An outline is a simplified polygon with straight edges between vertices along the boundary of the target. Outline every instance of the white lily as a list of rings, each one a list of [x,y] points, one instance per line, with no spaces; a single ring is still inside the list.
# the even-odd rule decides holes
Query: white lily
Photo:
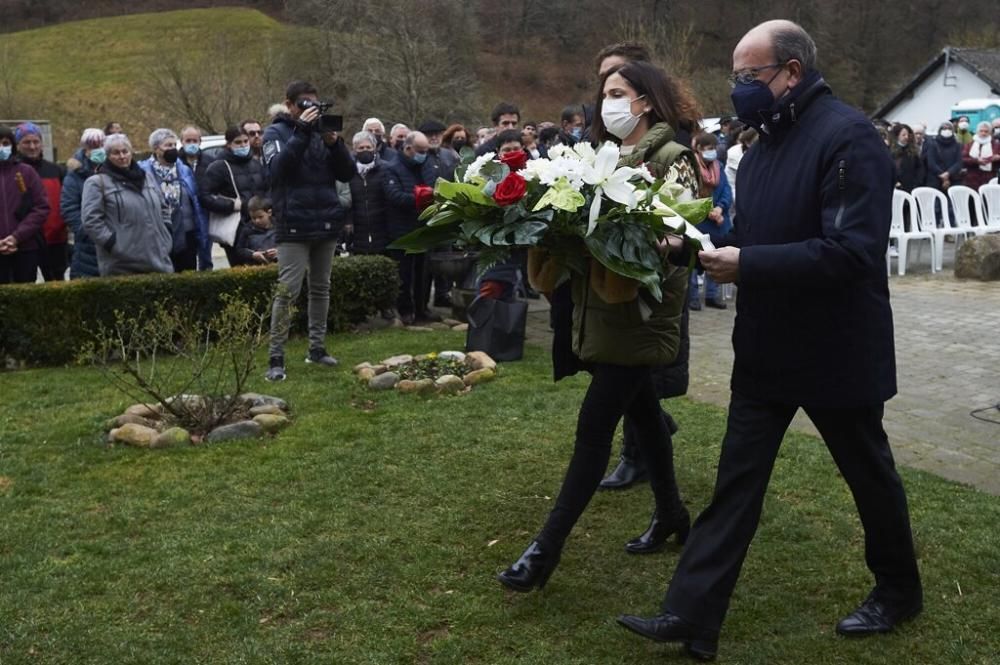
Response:
[[[572,151],[578,156],[580,160],[588,164],[593,165],[596,161],[597,155],[589,141],[579,141],[573,146]]]
[[[600,212],[601,200],[603,195],[616,202],[623,204],[629,208],[634,208],[638,202],[635,186],[628,181],[639,171],[630,167],[616,168],[619,158],[619,147],[611,141],[604,143],[597,152],[594,164],[585,169],[583,175],[583,181],[595,187],[594,198],[590,208],[587,235],[591,234],[596,226]]]
[[[548,156],[551,161],[562,157],[569,157],[575,159],[579,159],[578,155],[574,153],[572,147],[560,143],[553,146],[548,150]]]
[[[473,182],[473,178],[478,177],[483,166],[487,163],[493,160],[495,156],[495,152],[488,152],[478,157],[470,164],[463,177],[463,181],[467,183]]]

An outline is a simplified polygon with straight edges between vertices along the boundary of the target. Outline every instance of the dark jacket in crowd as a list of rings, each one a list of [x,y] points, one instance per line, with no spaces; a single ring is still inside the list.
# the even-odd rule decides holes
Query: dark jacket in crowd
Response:
[[[422,177],[422,166],[403,153],[399,153],[397,160],[387,165],[383,186],[387,203],[386,223],[388,240],[391,242],[417,228],[419,214],[416,208],[414,186],[426,184]]]
[[[383,162],[388,162],[395,161],[397,158],[399,153],[387,143],[383,141],[384,142],[379,143],[376,149],[378,156]]]
[[[449,181],[453,181],[456,168],[459,162],[459,157],[452,149],[444,147],[436,149],[432,149],[428,151],[426,160],[422,166],[422,177],[424,182],[429,186],[433,187],[439,177]]]
[[[38,250],[43,226],[50,212],[50,208],[47,195],[41,179],[33,168],[25,164],[8,159],[0,162],[0,239],[13,235],[17,239],[19,251]]]
[[[893,193],[893,165],[884,144],[866,116],[835,98],[818,72],[811,73],[772,109],[779,119],[770,123],[744,157],[738,172],[736,243],[741,249],[739,261],[739,294],[733,338],[735,357],[732,379],[732,391],[763,401],[829,408],[849,408],[882,403],[896,393],[893,329],[885,262]]]
[[[941,189],[941,181],[938,175],[947,171],[950,175],[950,185],[961,184],[961,177],[963,168],[962,159],[962,144],[953,136],[946,139],[938,136],[933,138],[929,137],[924,141],[927,147],[926,160],[926,186]]]
[[[353,237],[352,252],[362,254],[378,254],[384,251],[388,242],[387,218],[388,214],[388,201],[384,183],[388,173],[388,165],[378,157],[375,165],[364,175],[356,173],[350,183],[352,206],[349,216],[353,229]]]
[[[43,236],[47,245],[65,245],[69,239],[66,224],[60,210],[61,189],[66,172],[64,167],[44,159],[30,160],[21,156],[19,160],[35,169],[42,181],[50,207],[48,216],[43,225]]]
[[[82,202],[82,223],[86,232],[93,240],[97,249],[100,276],[158,272],[174,272],[170,256],[173,244],[171,217],[156,178],[152,173],[146,172],[133,162],[126,175],[106,162],[97,173],[84,182]]]
[[[277,247],[276,231],[273,226],[268,229],[263,229],[251,223],[241,223],[238,229],[232,253],[231,265],[260,265],[253,257],[254,252],[270,250]]]
[[[235,205],[233,200],[239,196],[241,202],[241,221],[247,224],[251,222],[247,203],[252,196],[266,194],[267,185],[263,167],[253,156],[238,157],[227,148],[220,158],[210,164],[199,183],[200,199],[201,204],[207,211],[222,215],[232,214]],[[238,192],[233,189],[234,180]]]
[[[310,126],[295,120],[288,114],[279,114],[263,133],[265,169],[269,179],[278,242],[329,240],[337,239],[345,222],[346,212],[339,202],[335,181],[349,182],[355,173],[354,161],[341,137],[333,146],[326,146],[321,134]]]
[[[183,150],[183,146],[179,146],[179,161],[192,170],[197,185],[200,186],[202,179],[210,166],[215,160],[203,151],[198,152],[197,162]]]
[[[914,146],[897,146],[893,147],[893,158],[895,170],[895,182],[899,184],[899,188],[906,192],[910,192],[917,187],[924,186],[926,179],[924,163]]]
[[[70,279],[99,276],[96,246],[83,228],[81,213],[84,182],[95,172],[96,165],[85,156],[85,151],[81,147],[67,163],[67,173],[63,183],[60,204],[61,214],[74,235],[74,242],[70,270]]]

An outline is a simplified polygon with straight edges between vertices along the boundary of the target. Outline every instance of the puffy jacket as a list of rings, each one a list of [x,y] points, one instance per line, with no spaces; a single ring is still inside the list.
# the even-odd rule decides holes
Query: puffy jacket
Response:
[[[35,250],[39,248],[38,239],[50,211],[48,198],[41,179],[33,168],[24,164],[9,160],[0,161],[0,239],[12,235],[18,240],[18,250]]]
[[[67,163],[67,174],[64,180],[60,201],[60,209],[63,217],[74,235],[73,252],[70,269],[70,279],[100,276],[95,245],[83,228],[81,212],[84,182],[95,172],[95,165],[86,156],[84,150],[80,148]]]
[[[231,253],[231,265],[260,265],[253,259],[253,252],[262,251],[277,248],[276,234],[274,228],[262,229],[251,223],[241,223],[238,229],[234,247]]]
[[[43,159],[37,160],[31,160],[21,157],[19,160],[35,169],[42,181],[49,203],[49,214],[43,225],[43,233],[46,244],[57,245],[65,244],[68,239],[67,227],[60,210],[61,189],[65,175],[65,169],[54,163]]]
[[[174,211],[171,226],[173,237],[172,252],[184,251],[187,229],[193,229],[196,236],[200,269],[211,269],[211,263],[205,264],[203,257],[210,249],[207,214],[202,208],[198,196],[198,188],[192,170],[179,160],[176,165],[181,186],[181,205]],[[151,157],[138,163],[141,168],[153,177],[155,182],[159,183],[153,167],[155,157]]]
[[[459,160],[457,153],[449,148],[443,147],[428,151],[426,160],[422,166],[421,172],[423,180],[426,184],[433,187],[439,177],[449,181],[453,181],[456,167],[458,166]]]
[[[948,172],[950,176],[950,184],[961,184],[961,177],[963,168],[962,157],[962,145],[953,136],[946,139],[939,136],[925,141],[927,147],[926,160],[927,169],[926,178],[926,186],[941,189],[941,181],[939,177],[941,173]]]
[[[337,239],[345,222],[346,212],[340,205],[335,185],[335,181],[350,182],[355,172],[354,162],[341,137],[331,146],[326,145],[319,132],[285,114],[279,114],[264,132],[264,162],[270,185],[278,242],[287,242]]]
[[[414,186],[426,184],[422,177],[422,166],[403,153],[399,153],[397,160],[387,165],[383,187],[388,206],[386,219],[388,236],[390,243],[417,228],[419,214],[416,208]]]
[[[739,253],[739,293],[733,337],[734,361],[731,389],[763,401],[826,408],[850,408],[883,403],[896,392],[893,326],[885,261],[893,195],[893,167],[888,151],[866,115],[836,99],[821,76],[813,71],[768,113],[768,124],[739,167],[735,238]]]
[[[193,159],[185,153],[183,149],[179,149],[179,161],[189,168],[192,172],[196,183],[200,190],[202,180],[208,169],[216,160],[208,155],[203,151],[199,151],[197,162],[192,166]],[[177,147],[182,148],[182,146]]]
[[[352,206],[349,218],[353,228],[353,252],[371,254],[383,252],[388,244],[387,218],[388,212],[388,204],[384,182],[387,176],[387,165],[380,160],[363,176],[357,173],[350,183]]]
[[[232,213],[237,192],[233,192],[233,181],[235,181],[241,203],[241,222],[250,224],[248,201],[252,196],[265,194],[267,189],[266,179],[262,165],[251,156],[240,158],[227,149],[220,159],[215,160],[205,172],[200,184],[200,199],[202,207],[208,211],[223,215]]]
[[[100,276],[156,272],[173,272],[170,256],[173,242],[170,214],[155,177],[147,171],[140,187],[109,168],[102,170],[84,182],[82,202],[82,225],[96,245]]]

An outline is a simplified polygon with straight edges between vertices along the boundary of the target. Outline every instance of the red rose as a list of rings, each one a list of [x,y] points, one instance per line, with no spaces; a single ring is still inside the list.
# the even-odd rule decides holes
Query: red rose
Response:
[[[516,203],[522,199],[525,195],[527,187],[526,181],[523,177],[512,171],[498,184],[494,192],[493,197],[497,204],[501,206],[508,206]]]
[[[434,199],[434,192],[433,188],[425,185],[416,185],[414,188],[415,204],[418,211],[422,211],[432,204]]]
[[[528,159],[528,154],[523,150],[517,150],[501,156],[500,161],[511,169],[511,171],[517,171],[522,169],[526,166]]]

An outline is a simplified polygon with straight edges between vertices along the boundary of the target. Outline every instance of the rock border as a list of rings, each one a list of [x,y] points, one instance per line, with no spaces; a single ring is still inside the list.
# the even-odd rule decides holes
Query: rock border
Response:
[[[380,391],[395,390],[403,394],[434,395],[452,395],[467,393],[475,386],[492,381],[497,375],[497,363],[487,353],[480,351],[466,352],[445,350],[434,354],[437,358],[457,361],[465,365],[468,370],[463,376],[447,374],[436,377],[416,380],[402,379],[399,370],[416,362],[427,359],[431,354],[418,355],[400,354],[387,358],[376,364],[367,361],[360,363],[353,368],[354,375],[371,390]]]

